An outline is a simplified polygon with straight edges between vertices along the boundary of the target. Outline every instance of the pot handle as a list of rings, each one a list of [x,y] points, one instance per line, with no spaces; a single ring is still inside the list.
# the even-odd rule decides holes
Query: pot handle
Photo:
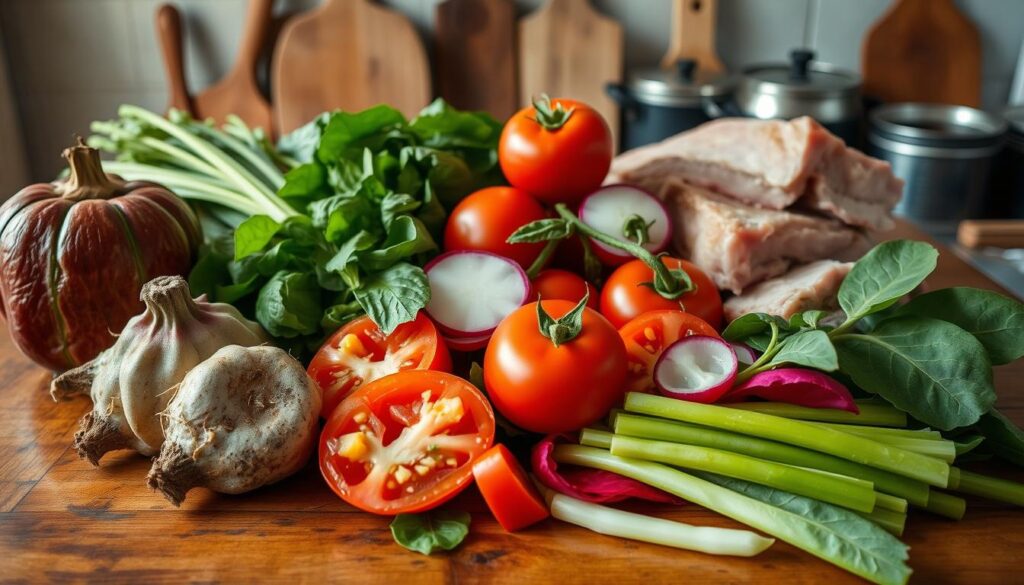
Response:
[[[710,119],[715,119],[725,117],[747,117],[731,100],[725,101],[720,103],[709,97],[703,97],[701,101],[701,105],[706,116]]]
[[[632,96],[624,84],[613,82],[607,82],[604,87],[605,92],[613,101],[617,103],[624,112],[630,115],[634,115],[637,110],[638,102]]]

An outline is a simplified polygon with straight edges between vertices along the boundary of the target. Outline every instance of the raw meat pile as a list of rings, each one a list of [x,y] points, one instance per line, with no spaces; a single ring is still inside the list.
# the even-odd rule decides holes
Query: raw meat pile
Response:
[[[892,226],[891,212],[901,195],[904,182],[894,176],[889,165],[849,147],[808,116],[789,121],[771,121],[737,118],[713,121],[659,143],[625,152],[614,160],[609,181],[635,184],[660,195],[671,208],[676,220],[675,243],[681,253],[710,275],[718,287],[736,293],[725,305],[727,317],[758,310],[784,316],[810,308],[833,308],[837,289],[850,266],[840,262],[817,262],[823,260],[855,261],[871,246],[864,229],[885,230]]]

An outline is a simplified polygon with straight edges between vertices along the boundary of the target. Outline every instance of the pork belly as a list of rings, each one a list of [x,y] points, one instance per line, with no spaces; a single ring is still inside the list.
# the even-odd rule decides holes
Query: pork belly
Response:
[[[800,266],[781,276],[764,281],[752,287],[743,294],[728,299],[724,304],[725,317],[730,321],[744,314],[758,312],[781,316],[787,319],[796,313],[811,309],[833,310],[837,308],[837,292],[843,280],[854,264],[830,260],[821,260]]]
[[[752,284],[786,273],[791,266],[823,259],[856,260],[869,248],[869,241],[862,232],[833,219],[782,210],[770,210],[748,206],[716,193],[680,182],[670,182],[661,193],[675,221],[674,243],[680,253],[708,274],[718,287],[739,294]]]
[[[769,209],[781,210],[798,203],[801,208],[835,217],[850,225],[878,229],[888,229],[892,223],[890,213],[902,194],[903,182],[893,175],[889,163],[869,157],[845,144],[808,116],[789,121],[728,118],[713,121],[655,144],[627,151],[613,161],[610,181],[635,184],[657,194],[669,180],[681,180],[719,192],[748,204]]]

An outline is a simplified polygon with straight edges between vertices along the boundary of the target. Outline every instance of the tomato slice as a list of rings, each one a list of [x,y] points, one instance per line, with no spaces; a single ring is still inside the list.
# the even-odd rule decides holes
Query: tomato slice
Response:
[[[704,335],[719,338],[717,331],[707,322],[692,314],[677,310],[658,310],[643,313],[628,322],[618,330],[625,344],[628,356],[627,383],[628,391],[648,392],[654,389],[653,372],[655,364],[665,348],[682,338],[693,335]]]
[[[385,335],[367,315],[345,325],[326,341],[311,361],[307,371],[323,392],[321,418],[328,418],[336,406],[348,395],[362,385],[403,370],[422,369],[450,371],[452,366],[449,352],[432,321],[422,312],[413,321],[401,324],[389,335]]]
[[[327,422],[320,438],[319,457],[321,473],[333,491],[346,502],[368,512],[387,515],[418,512],[438,506],[464,489],[472,479],[472,464],[492,445],[495,427],[493,412],[485,397],[470,383],[452,374],[426,370],[405,370],[362,386],[340,403]]]
[[[550,515],[544,500],[533,485],[520,464],[504,445],[498,444],[482,455],[474,465],[472,470],[478,487],[491,512],[506,531],[513,532],[543,520]]]

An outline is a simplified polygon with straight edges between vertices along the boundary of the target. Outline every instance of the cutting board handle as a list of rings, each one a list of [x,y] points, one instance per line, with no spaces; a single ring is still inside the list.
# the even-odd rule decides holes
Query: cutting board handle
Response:
[[[673,0],[672,20],[669,47],[662,60],[661,67],[665,69],[674,69],[678,60],[690,58],[696,61],[698,70],[714,73],[724,72],[724,67],[717,55],[715,47],[715,35],[717,16],[717,0]]]
[[[255,76],[256,65],[267,41],[272,23],[272,16],[274,0],[249,0],[244,23],[242,37],[238,55],[230,75],[238,75]]]
[[[169,107],[178,109],[192,114],[192,103],[188,90],[184,72],[183,53],[183,30],[180,12],[176,7],[170,4],[162,4],[157,9],[155,21],[157,35],[161,48],[165,70],[171,95]]]

